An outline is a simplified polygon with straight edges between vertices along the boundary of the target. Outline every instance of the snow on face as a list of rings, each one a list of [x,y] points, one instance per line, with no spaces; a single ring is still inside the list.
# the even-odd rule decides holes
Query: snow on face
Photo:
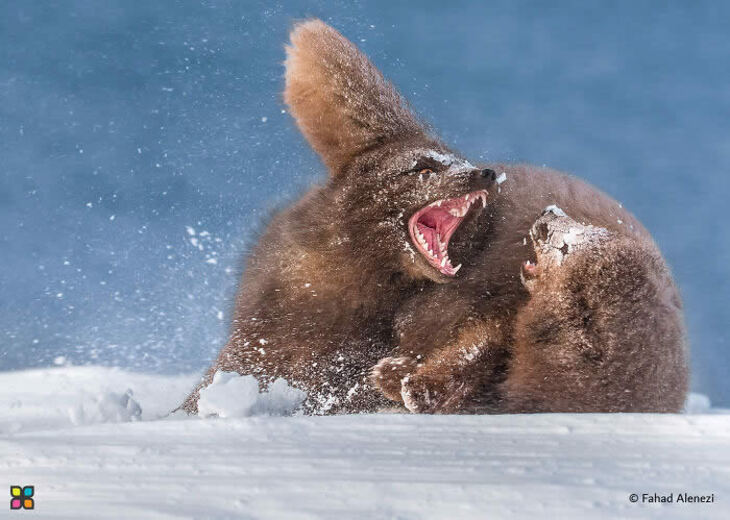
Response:
[[[554,204],[547,206],[544,210],[544,212],[551,212],[557,216],[565,217],[567,216],[565,212],[555,204]]]
[[[455,173],[474,170],[474,166],[466,160],[462,159],[451,153],[446,153],[437,151],[432,149],[430,150],[419,150],[415,151],[415,154],[432,159],[440,163],[444,166],[448,167],[447,173]],[[412,167],[415,167],[417,163],[417,159],[414,159]]]

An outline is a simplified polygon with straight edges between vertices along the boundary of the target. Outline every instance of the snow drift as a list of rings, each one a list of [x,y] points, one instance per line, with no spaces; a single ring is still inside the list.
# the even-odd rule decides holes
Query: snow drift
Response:
[[[197,375],[170,377],[140,374],[99,367],[66,367],[0,374],[0,471],[5,485],[35,485],[36,518],[397,518],[401,519],[432,518],[727,518],[730,513],[730,415],[711,409],[705,397],[691,396],[688,415],[562,414],[507,416],[422,416],[393,414],[326,417],[272,416],[289,412],[301,395],[281,381],[268,395],[257,392],[251,379],[222,374],[203,401],[212,413],[241,417],[202,419],[168,415],[197,381]],[[713,503],[632,503],[629,495],[683,493],[714,496]]]

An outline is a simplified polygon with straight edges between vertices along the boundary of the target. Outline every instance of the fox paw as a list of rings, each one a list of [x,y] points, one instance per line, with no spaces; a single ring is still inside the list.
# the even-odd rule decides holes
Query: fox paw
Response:
[[[475,388],[463,382],[460,382],[453,378],[438,377],[434,379],[420,374],[407,375],[402,381],[401,394],[404,405],[411,413],[428,414],[444,414],[463,413],[468,411],[469,397],[473,395]]]
[[[434,401],[438,398],[431,391],[424,381],[419,378],[408,375],[402,381],[400,392],[401,397],[405,407],[412,413],[433,413],[434,405]]]
[[[371,370],[370,379],[371,384],[375,387],[385,396],[389,399],[398,402],[402,401],[401,389],[403,380],[417,368],[417,361],[408,357],[387,357],[380,360]]]
[[[521,279],[524,285],[528,290],[532,291],[538,279],[552,269],[559,268],[570,255],[589,248],[607,237],[610,233],[604,228],[578,223],[566,214],[558,207],[553,205],[546,208],[535,222],[529,232],[537,258],[537,263],[532,263],[529,259],[523,263],[521,269]]]

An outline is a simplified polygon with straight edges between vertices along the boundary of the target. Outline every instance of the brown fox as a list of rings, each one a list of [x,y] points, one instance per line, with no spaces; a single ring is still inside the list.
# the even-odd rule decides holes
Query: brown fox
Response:
[[[288,208],[275,215],[249,257],[237,296],[230,339],[201,383],[181,407],[190,413],[197,412],[198,393],[218,370],[255,375],[264,387],[279,376],[308,393],[303,411],[313,414],[373,412],[395,406],[416,413],[442,413],[680,411],[688,386],[687,354],[680,297],[661,254],[643,226],[614,200],[579,179],[552,170],[525,165],[474,165],[440,141],[375,67],[352,43],[319,19],[296,24],[287,51],[284,98],[300,130],[328,168],[329,178]]]

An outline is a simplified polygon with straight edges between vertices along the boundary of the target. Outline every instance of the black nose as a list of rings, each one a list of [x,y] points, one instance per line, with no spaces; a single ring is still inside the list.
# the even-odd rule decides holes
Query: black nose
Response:
[[[481,177],[491,179],[492,181],[496,180],[496,173],[494,170],[487,168],[480,170],[480,173]]]

